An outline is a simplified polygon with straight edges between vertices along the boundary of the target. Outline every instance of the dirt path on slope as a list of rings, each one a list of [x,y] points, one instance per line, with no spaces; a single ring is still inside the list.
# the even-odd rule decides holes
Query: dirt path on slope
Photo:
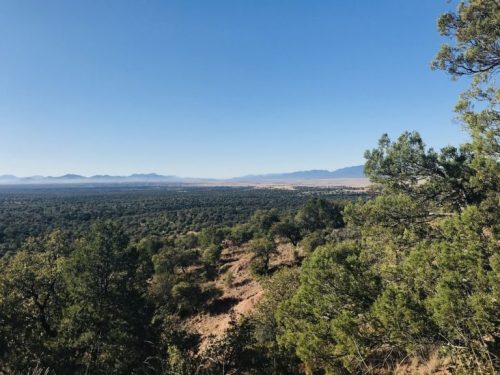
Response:
[[[202,343],[200,349],[203,350],[206,344],[207,339],[213,336],[218,337],[222,336],[228,327],[232,314],[236,318],[249,315],[255,305],[261,298],[263,291],[261,285],[252,277],[250,266],[251,256],[244,247],[232,246],[223,250],[221,257],[222,266],[219,275],[215,281],[216,287],[223,291],[223,295],[215,302],[211,309],[211,312],[198,315],[188,321],[187,326],[191,329],[200,334]]]

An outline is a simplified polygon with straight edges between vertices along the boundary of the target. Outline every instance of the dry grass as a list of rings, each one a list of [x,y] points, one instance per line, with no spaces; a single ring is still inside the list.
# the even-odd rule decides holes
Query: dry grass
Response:
[[[409,360],[397,365],[394,371],[394,375],[451,375],[451,373],[448,369],[450,363],[449,359],[441,357],[437,352],[433,352],[428,358],[424,360],[414,357]]]

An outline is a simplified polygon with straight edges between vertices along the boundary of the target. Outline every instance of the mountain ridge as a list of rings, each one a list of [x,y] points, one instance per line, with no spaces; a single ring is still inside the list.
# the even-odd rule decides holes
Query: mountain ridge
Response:
[[[311,170],[299,171],[284,173],[276,173],[257,175],[250,175],[229,179],[233,181],[266,181],[297,180],[320,179],[347,178],[363,178],[365,177],[362,164],[357,166],[345,167],[333,171],[325,170]]]
[[[280,173],[249,175],[225,179],[201,178],[186,178],[173,175],[162,175],[155,173],[135,173],[127,176],[111,175],[98,175],[86,176],[70,173],[59,176],[37,176],[19,177],[10,174],[0,175],[0,184],[51,184],[74,183],[137,183],[141,182],[174,183],[204,182],[208,181],[213,182],[263,182],[268,181],[273,182],[286,181],[314,180],[344,178],[365,178],[362,165],[354,166],[337,169],[332,171],[319,169]]]

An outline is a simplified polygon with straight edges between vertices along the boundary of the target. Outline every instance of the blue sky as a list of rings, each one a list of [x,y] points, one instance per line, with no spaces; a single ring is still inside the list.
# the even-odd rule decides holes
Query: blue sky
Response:
[[[248,174],[313,169],[330,169],[363,163],[363,151],[374,146],[384,131],[395,137],[404,130],[419,130],[429,145],[436,147],[462,142],[466,137],[459,124],[453,121],[453,107],[465,83],[452,81],[442,72],[431,72],[429,65],[443,39],[436,33],[437,16],[452,6],[444,0],[316,1],[275,0],[83,1],[45,1],[3,0],[0,6],[0,174],[41,175],[153,172],[183,176],[226,177]]]

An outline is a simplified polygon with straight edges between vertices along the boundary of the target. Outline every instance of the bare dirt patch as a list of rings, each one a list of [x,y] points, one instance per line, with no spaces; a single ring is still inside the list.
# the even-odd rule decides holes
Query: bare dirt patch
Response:
[[[256,277],[252,274],[250,265],[252,257],[246,246],[241,247],[231,246],[223,250],[221,257],[221,270],[214,284],[223,292],[222,296],[212,303],[207,312],[193,317],[187,323],[187,327],[201,336],[200,350],[204,350],[210,338],[222,336],[229,327],[232,316],[236,318],[249,315],[263,295],[263,289]],[[272,257],[270,264],[272,271],[284,267],[291,267],[296,265],[295,247],[287,243],[283,243],[278,246],[278,254]]]
[[[209,337],[214,336],[218,337],[223,335],[225,331],[229,326],[232,313],[236,317],[248,315],[262,296],[262,287],[255,279],[251,273],[250,268],[251,256],[244,247],[237,247],[233,246],[223,250],[221,258],[223,272],[220,273],[215,282],[216,287],[223,291],[222,297],[215,301],[210,308],[208,313],[198,315],[189,320],[187,324],[189,328],[200,334],[202,342],[201,349],[203,349],[204,344]]]

